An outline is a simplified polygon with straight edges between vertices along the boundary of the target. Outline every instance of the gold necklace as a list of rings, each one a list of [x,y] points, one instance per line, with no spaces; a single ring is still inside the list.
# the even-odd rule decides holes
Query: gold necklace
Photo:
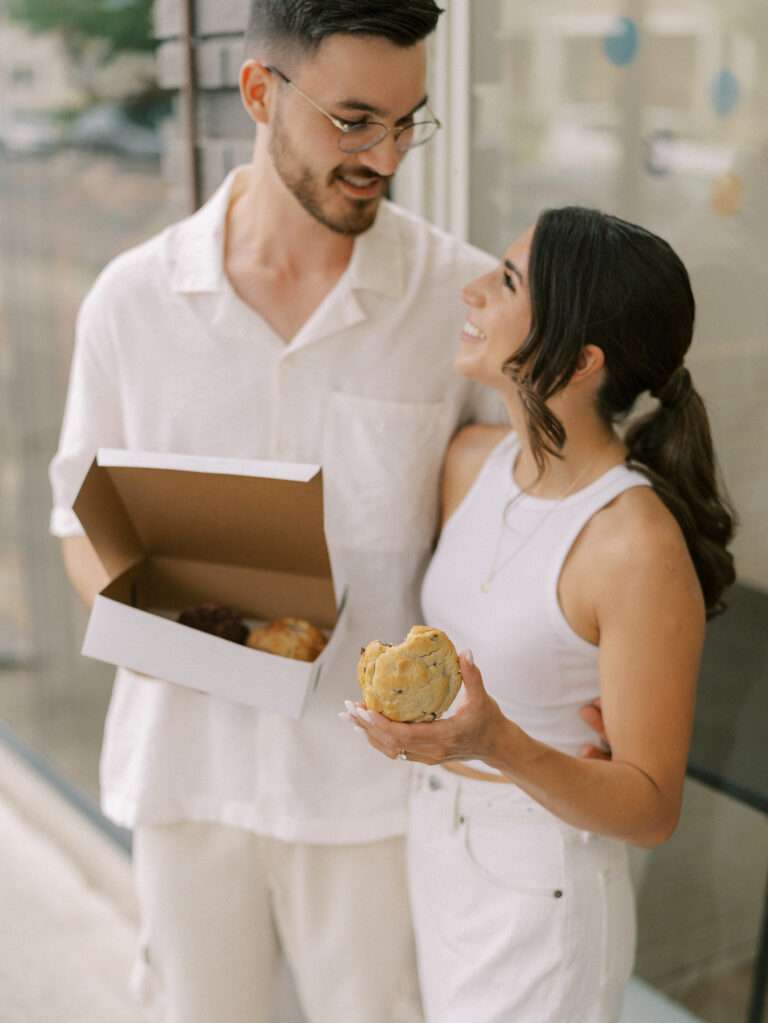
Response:
[[[578,483],[587,476],[592,469],[596,466],[606,446],[599,451],[596,455],[576,476],[562,495],[553,501],[551,507],[544,513],[531,531],[523,539],[510,555],[497,567],[497,563],[503,539],[507,516],[510,509],[522,496],[526,496],[522,488],[518,488],[518,493],[505,506],[502,513],[501,523],[492,565],[490,570],[480,587],[481,592],[488,593],[495,579],[517,556],[520,552],[538,532],[547,520],[562,504],[565,500],[575,489]],[[514,465],[513,467],[513,481],[514,479]]]

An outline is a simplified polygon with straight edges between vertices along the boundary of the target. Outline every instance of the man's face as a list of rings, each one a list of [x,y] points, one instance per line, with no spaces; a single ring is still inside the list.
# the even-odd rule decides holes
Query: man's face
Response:
[[[344,153],[337,146],[342,133],[303,97],[285,83],[280,83],[270,129],[270,152],[276,171],[285,185],[310,215],[333,231],[354,236],[371,227],[388,183],[403,156],[396,148],[391,134],[371,150],[355,154]],[[409,118],[415,110],[417,119],[430,116],[422,107],[425,101],[426,49],[424,42],[403,49],[377,37],[360,37],[338,34],[325,39],[317,52],[294,67],[279,67],[311,99],[335,117],[347,123],[373,119],[390,127]]]

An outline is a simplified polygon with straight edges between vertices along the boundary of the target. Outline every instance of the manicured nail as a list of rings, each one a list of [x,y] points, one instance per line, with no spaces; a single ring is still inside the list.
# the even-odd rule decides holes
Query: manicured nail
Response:
[[[347,711],[350,714],[354,713],[354,708],[355,706],[353,702],[349,700],[344,700],[344,704]]]
[[[470,665],[474,666],[475,662],[474,663],[474,658],[471,649],[466,649],[461,655]]]
[[[372,713],[366,708],[360,707],[356,707],[354,712],[358,716],[364,720],[369,723],[373,723],[374,719]]]
[[[357,725],[353,725],[353,730],[364,735],[366,734],[364,729]]]
[[[353,723],[353,718],[351,714],[345,711],[337,713],[337,715],[340,719],[348,721]]]

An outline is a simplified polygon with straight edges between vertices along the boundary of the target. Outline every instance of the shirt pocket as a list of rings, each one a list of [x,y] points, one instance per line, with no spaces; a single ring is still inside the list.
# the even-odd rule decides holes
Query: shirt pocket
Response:
[[[390,551],[427,548],[431,543],[437,528],[441,466],[450,431],[448,402],[402,402],[365,398],[334,391],[329,400],[323,443],[324,493],[326,525],[330,541],[339,546]]]

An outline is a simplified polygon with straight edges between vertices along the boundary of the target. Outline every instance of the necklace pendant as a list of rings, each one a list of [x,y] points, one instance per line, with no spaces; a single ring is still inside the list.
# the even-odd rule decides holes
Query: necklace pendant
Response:
[[[488,593],[491,588],[491,579],[489,578],[482,583],[480,588],[483,593]]]

